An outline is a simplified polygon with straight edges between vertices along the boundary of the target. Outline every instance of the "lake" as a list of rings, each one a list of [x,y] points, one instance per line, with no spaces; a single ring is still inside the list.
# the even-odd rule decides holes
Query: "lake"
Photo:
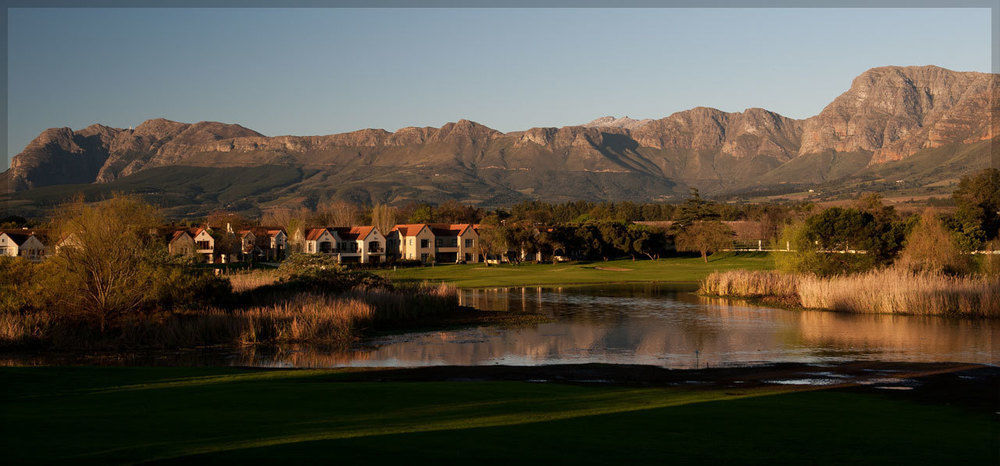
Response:
[[[522,365],[580,363],[646,364],[672,368],[729,366],[779,362],[821,363],[855,360],[998,363],[1000,357],[992,351],[993,343],[1000,340],[1000,321],[921,316],[847,314],[822,311],[796,311],[749,305],[745,302],[696,296],[694,287],[654,284],[552,287],[525,287],[461,290],[461,304],[485,310],[540,313],[549,321],[513,327],[485,326],[396,334],[370,339],[348,351],[318,348],[310,345],[294,345],[275,348],[195,348],[139,354],[5,355],[0,361],[9,364],[101,364],[224,365],[275,367],[316,367],[371,366],[409,367],[435,365]]]
[[[539,313],[550,318],[551,322],[508,328],[493,326],[409,333],[378,338],[350,352],[329,352],[313,349],[286,349],[279,351],[255,351],[231,355],[229,364],[316,367],[349,366],[393,366],[590,363],[648,364],[672,368],[741,365],[769,362],[826,362],[861,360],[997,363],[1000,359],[991,349],[1000,336],[1000,321],[897,315],[862,315],[815,311],[796,311],[754,306],[743,302],[702,297],[693,293],[694,288],[651,284],[557,287],[527,287],[461,290],[462,304],[480,309]]]

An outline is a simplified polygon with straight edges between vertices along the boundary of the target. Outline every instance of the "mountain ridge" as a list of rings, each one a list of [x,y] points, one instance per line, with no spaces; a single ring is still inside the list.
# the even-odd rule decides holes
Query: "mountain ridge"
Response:
[[[903,161],[916,153],[959,144],[969,145],[993,139],[992,112],[999,104],[992,91],[997,75],[954,71],[934,66],[873,68],[856,77],[849,88],[813,117],[796,120],[759,107],[733,113],[701,106],[659,118],[639,120],[606,116],[581,125],[532,128],[504,133],[464,118],[438,127],[404,127],[392,132],[373,128],[320,136],[267,136],[239,125],[214,122],[183,123],[162,119],[151,119],[130,130],[96,124],[77,131],[59,127],[45,130],[19,153],[3,176],[10,191],[21,192],[53,185],[112,182],[155,168],[182,166],[213,168],[269,166],[295,167],[320,173],[278,196],[285,202],[298,202],[310,198],[350,198],[364,201],[397,202],[422,199],[458,199],[481,203],[497,197],[566,200],[576,198],[616,199],[633,196],[653,200],[674,197],[690,186],[717,193],[750,189],[763,180],[775,185],[800,181],[777,175],[807,171],[810,167],[781,170],[784,165],[798,166],[823,154],[852,154],[851,163],[834,170],[820,163],[814,168],[834,176],[863,176],[863,165],[871,171],[883,164]]]

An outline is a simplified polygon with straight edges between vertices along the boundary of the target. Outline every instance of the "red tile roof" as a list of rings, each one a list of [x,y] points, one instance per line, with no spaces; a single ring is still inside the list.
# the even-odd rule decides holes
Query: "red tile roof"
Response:
[[[434,234],[440,236],[461,236],[468,228],[472,226],[471,224],[428,224]]]
[[[393,227],[392,231],[398,231],[403,236],[411,237],[416,235],[425,227],[429,225],[425,224],[400,224]]]
[[[318,239],[322,236],[324,232],[329,230],[325,228],[314,228],[312,229],[308,229],[306,233],[306,241],[313,241]]]
[[[347,241],[355,241],[361,239],[367,238],[374,228],[373,226],[356,226],[352,227],[337,227],[333,228],[341,239]]]

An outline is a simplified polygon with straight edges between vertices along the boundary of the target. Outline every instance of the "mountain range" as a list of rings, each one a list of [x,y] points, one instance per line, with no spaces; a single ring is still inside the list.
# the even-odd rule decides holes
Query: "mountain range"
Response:
[[[13,158],[10,169],[0,175],[8,191],[4,195],[9,210],[40,208],[78,191],[93,197],[112,191],[138,192],[184,214],[220,207],[243,210],[286,204],[312,205],[332,198],[364,203],[455,200],[489,206],[529,199],[560,201],[577,199],[654,201],[676,199],[693,186],[711,195],[732,197],[779,196],[802,192],[844,195],[874,189],[926,194],[944,193],[960,176],[997,163],[991,116],[1000,103],[992,89],[998,75],[953,71],[934,66],[906,67],[872,68],[855,78],[849,88],[813,117],[796,120],[759,107],[731,113],[701,106],[657,119],[603,117],[581,125],[503,133],[467,119],[434,127],[408,127],[392,132],[376,128],[323,136],[266,136],[239,125],[214,122],[184,123],[155,118],[128,130],[95,124],[79,130],[53,128],[45,130]]]

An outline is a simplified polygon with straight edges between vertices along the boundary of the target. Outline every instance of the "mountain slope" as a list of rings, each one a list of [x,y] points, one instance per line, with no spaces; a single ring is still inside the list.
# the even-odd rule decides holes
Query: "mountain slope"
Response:
[[[700,107],[655,120],[603,117],[583,125],[503,133],[465,119],[436,128],[369,129],[324,136],[264,136],[243,126],[211,122],[189,124],[160,119],[150,120],[131,130],[94,125],[75,132],[68,128],[46,129],[19,154],[3,175],[20,206],[68,189],[55,186],[94,183],[147,192],[177,192],[172,183],[187,184],[169,175],[173,168],[202,181],[197,198],[205,205],[226,205],[234,191],[260,203],[315,203],[336,197],[361,202],[441,201],[451,199],[494,206],[523,199],[662,200],[682,194],[691,186],[713,193],[738,192],[780,186],[853,184],[876,177],[891,163],[894,177],[912,176],[927,186],[955,178],[966,167],[985,165],[992,154],[990,116],[998,101],[989,93],[997,76],[927,67],[876,67],[855,78],[850,88],[814,117],[798,121],[758,107],[735,113]],[[281,176],[269,177],[246,169],[264,167]],[[168,203],[180,206],[181,199],[169,196]],[[921,163],[901,163],[917,155]]]

